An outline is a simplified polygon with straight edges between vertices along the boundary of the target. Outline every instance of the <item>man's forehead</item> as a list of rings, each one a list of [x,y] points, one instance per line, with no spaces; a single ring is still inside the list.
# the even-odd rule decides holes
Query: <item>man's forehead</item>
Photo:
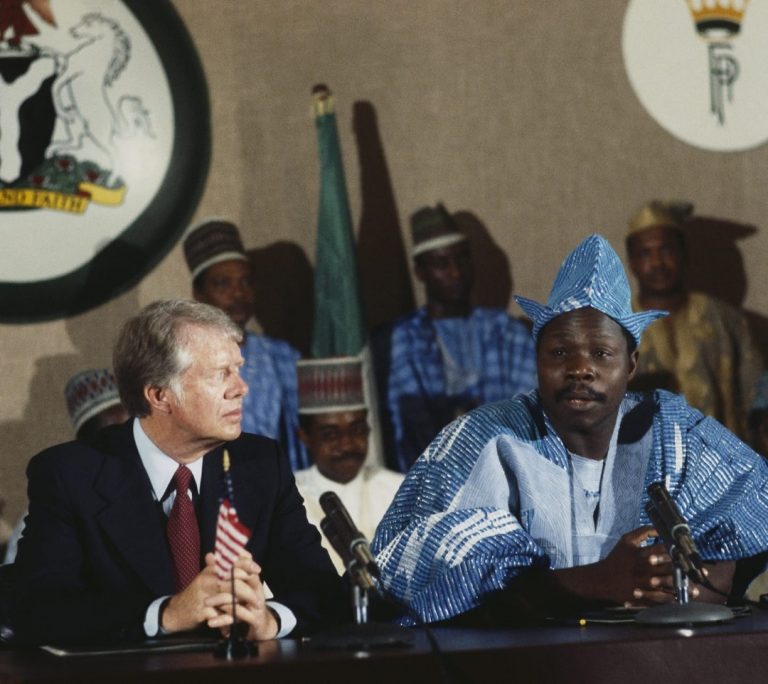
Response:
[[[195,377],[209,377],[218,376],[223,370],[242,367],[243,363],[243,357],[238,353],[231,353],[222,350],[211,353],[193,355],[190,364],[183,373],[183,375]]]
[[[335,426],[347,424],[367,419],[367,409],[358,409],[360,410],[342,411],[335,411],[322,413],[312,414],[312,422],[315,427],[328,426]]]
[[[181,346],[189,351],[203,347],[206,348],[206,353],[199,356],[199,360],[205,360],[214,355],[222,357],[235,355],[242,360],[242,356],[239,345],[227,332],[214,327],[188,324],[180,332]]]
[[[424,252],[423,256],[437,259],[438,258],[443,258],[468,253],[470,249],[469,242],[465,239],[460,240],[462,241],[446,246],[438,247]]]
[[[208,279],[224,276],[250,274],[252,270],[250,261],[239,259],[230,259],[218,262],[208,267],[203,273],[203,282],[210,280]]]
[[[542,340],[546,337],[555,338],[563,338],[585,334],[596,339],[612,337],[625,337],[625,332],[621,325],[608,315],[591,307],[586,307],[564,313],[552,319],[542,330],[540,336]]]
[[[669,226],[659,225],[661,226],[653,226],[629,236],[629,246],[640,247],[671,243],[679,244],[679,238],[678,230]]]

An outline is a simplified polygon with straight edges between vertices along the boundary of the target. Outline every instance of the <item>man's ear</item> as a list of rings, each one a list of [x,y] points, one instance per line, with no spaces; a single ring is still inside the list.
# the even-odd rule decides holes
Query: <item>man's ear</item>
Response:
[[[170,398],[171,392],[168,388],[163,388],[152,385],[146,385],[144,389],[143,393],[153,413],[161,413],[170,414],[171,410]]]
[[[302,443],[307,447],[309,447],[309,435],[302,427],[298,427],[296,431],[297,436]]]
[[[629,356],[629,369],[628,380],[632,380],[637,372],[639,360],[639,350],[636,348]]]

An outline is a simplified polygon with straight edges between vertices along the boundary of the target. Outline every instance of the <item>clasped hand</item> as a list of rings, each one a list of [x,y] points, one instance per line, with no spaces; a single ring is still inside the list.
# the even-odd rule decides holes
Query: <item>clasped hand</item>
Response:
[[[233,606],[232,585],[230,578],[221,581],[216,574],[214,554],[208,553],[205,558],[205,567],[184,590],[172,596],[162,617],[162,627],[167,633],[194,629],[204,623],[226,635],[233,623],[232,610]],[[263,585],[260,578],[261,569],[248,552],[243,551],[234,564],[234,600],[237,620],[248,625],[247,640],[263,640],[275,638],[278,631],[278,624],[274,614],[266,604]]]

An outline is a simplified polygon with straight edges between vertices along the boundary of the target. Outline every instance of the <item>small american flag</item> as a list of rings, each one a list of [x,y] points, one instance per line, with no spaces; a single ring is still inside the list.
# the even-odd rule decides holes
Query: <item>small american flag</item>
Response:
[[[223,498],[220,505],[216,531],[214,550],[217,575],[223,580],[229,578],[232,567],[239,554],[245,547],[251,536],[251,530],[239,521],[233,502],[234,500],[230,471],[230,459],[228,451],[224,449],[223,462],[224,477],[227,493]]]

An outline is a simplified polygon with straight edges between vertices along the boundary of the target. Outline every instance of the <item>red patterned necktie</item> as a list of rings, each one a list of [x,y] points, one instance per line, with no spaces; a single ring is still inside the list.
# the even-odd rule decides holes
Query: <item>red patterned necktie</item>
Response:
[[[174,475],[176,495],[167,523],[167,535],[174,564],[176,590],[181,591],[193,580],[200,570],[200,535],[194,506],[188,494],[192,473],[186,466],[181,464]]]

